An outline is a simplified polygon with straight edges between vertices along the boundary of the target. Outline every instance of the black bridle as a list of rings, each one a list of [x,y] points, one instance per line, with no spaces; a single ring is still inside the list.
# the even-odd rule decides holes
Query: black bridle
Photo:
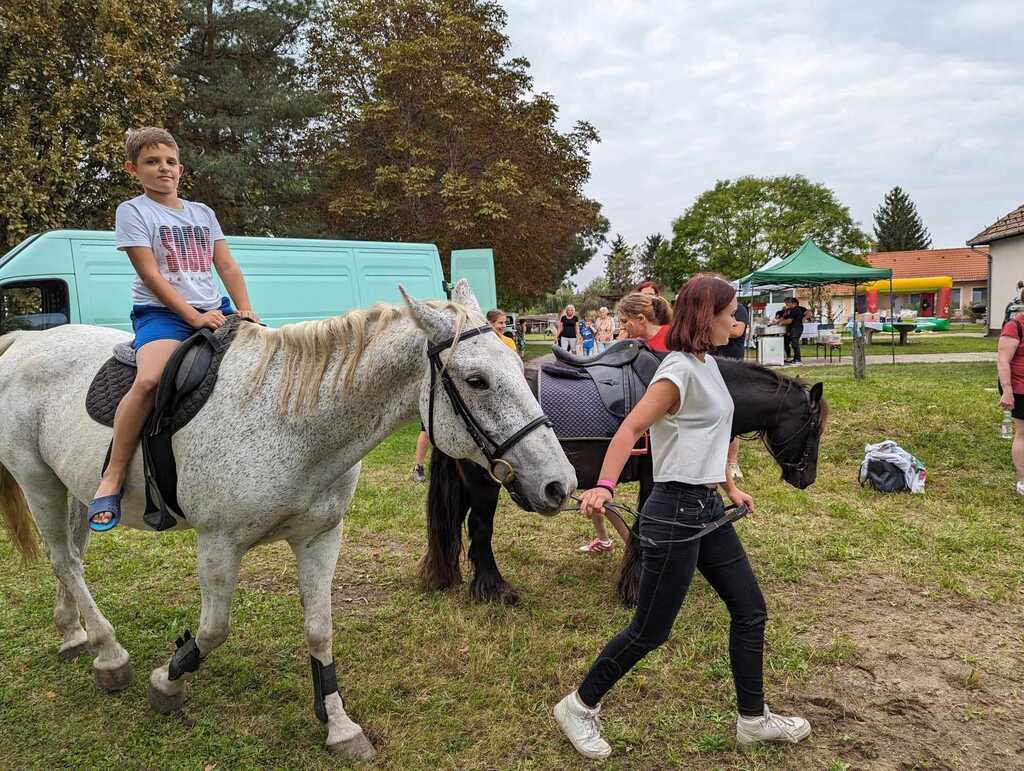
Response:
[[[792,471],[802,474],[809,467],[810,443],[811,434],[819,431],[821,410],[812,405],[809,390],[805,387],[799,386],[807,409],[807,418],[793,433],[774,447],[769,443],[766,432],[760,432],[760,437],[765,447],[776,462],[785,471]],[[782,460],[779,456],[780,452],[795,439],[805,434],[804,446],[799,461],[795,462]],[[793,383],[788,381],[785,391],[777,409],[774,424],[778,425],[783,406]]]
[[[434,435],[434,405],[436,386],[439,377],[455,412],[462,420],[468,432],[487,460],[489,474],[496,483],[509,486],[515,478],[515,469],[502,457],[516,444],[537,428],[553,426],[550,420],[545,414],[530,422],[500,443],[489,435],[474,417],[459,392],[444,363],[440,359],[440,354],[458,343],[481,334],[493,333],[493,327],[487,325],[464,331],[458,336],[428,347],[427,353],[431,369],[431,376],[427,428],[430,441],[436,447]],[[499,469],[505,469],[499,475]]]

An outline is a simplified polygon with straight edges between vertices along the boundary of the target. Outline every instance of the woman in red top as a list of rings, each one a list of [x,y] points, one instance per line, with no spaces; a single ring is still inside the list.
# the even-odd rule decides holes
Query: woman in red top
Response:
[[[1017,314],[1004,325],[998,343],[997,370],[1002,392],[999,405],[1005,410],[1010,410],[1015,424],[1014,438],[1012,442],[1011,453],[1017,476],[1016,492],[1024,496],[1024,338],[1024,314]]]
[[[666,338],[672,318],[672,311],[667,301],[660,297],[637,292],[626,295],[619,302],[616,309],[621,328],[625,331],[625,338],[643,340],[654,350],[667,353]]]

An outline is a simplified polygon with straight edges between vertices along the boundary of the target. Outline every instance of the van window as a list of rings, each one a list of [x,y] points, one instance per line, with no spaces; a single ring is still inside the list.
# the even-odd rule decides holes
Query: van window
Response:
[[[49,279],[37,281],[16,282],[0,285],[0,334],[18,330],[41,330],[69,323],[69,300],[67,284],[61,280]]]

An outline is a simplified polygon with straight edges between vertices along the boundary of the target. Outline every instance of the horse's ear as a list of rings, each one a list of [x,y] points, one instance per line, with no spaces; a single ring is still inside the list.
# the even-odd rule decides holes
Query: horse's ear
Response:
[[[455,285],[452,291],[452,301],[462,305],[481,314],[483,313],[480,307],[479,303],[468,282],[465,278],[461,278]]]
[[[823,394],[823,382],[818,382],[811,387],[809,394],[812,403],[817,403],[821,401]]]
[[[433,344],[441,343],[451,338],[454,333],[454,325],[452,319],[446,314],[431,306],[413,299],[406,291],[403,286],[399,285],[399,290],[410,309],[414,320],[417,324],[426,334],[429,341]]]

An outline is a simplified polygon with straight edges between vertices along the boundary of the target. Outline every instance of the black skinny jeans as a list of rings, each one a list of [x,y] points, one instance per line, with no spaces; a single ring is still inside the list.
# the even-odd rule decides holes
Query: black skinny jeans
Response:
[[[763,662],[764,630],[767,617],[765,602],[746,554],[731,523],[699,540],[687,543],[667,543],[695,534],[695,529],[685,525],[702,525],[724,513],[722,501],[715,489],[671,482],[657,484],[642,509],[639,525],[641,534],[657,542],[656,547],[637,542],[641,550],[642,570],[637,608],[629,626],[608,642],[577,690],[580,698],[587,706],[595,707],[611,687],[643,657],[666,641],[697,567],[727,606],[731,617],[729,650],[739,712],[746,716],[760,716],[763,712]]]

